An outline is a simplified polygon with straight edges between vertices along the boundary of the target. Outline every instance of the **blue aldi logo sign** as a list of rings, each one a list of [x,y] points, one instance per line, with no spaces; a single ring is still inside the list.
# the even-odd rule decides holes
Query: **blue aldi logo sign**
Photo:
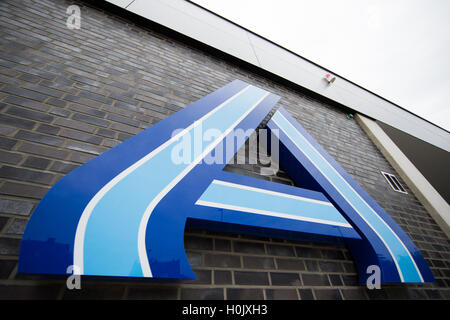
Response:
[[[279,108],[269,120],[265,129],[271,136],[269,147],[278,155],[280,163],[299,187],[288,186],[222,171],[225,166],[274,107],[279,99],[276,95],[241,81],[236,80],[149,128],[73,171],[58,182],[42,199],[28,223],[20,248],[19,273],[65,274],[69,267],[78,275],[160,278],[195,278],[184,251],[184,231],[186,224],[224,232],[252,234],[281,238],[314,241],[346,241],[358,265],[361,283],[366,283],[368,267],[375,265],[381,269],[381,282],[402,282],[417,283],[433,281],[433,277],[422,255],[406,234],[388,215],[300,125],[285,109]]]

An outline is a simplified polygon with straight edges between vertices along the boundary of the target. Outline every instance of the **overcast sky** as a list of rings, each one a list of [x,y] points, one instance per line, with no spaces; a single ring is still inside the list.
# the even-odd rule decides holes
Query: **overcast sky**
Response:
[[[324,67],[362,86],[444,128],[450,131],[450,0],[323,0],[317,1],[295,0],[193,0],[198,4],[250,30],[275,42]]]

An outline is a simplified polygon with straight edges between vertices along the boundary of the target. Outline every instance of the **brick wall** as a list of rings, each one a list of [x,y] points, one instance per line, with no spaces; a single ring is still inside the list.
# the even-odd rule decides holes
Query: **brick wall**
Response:
[[[150,299],[154,298],[187,299],[380,299],[388,298],[450,299],[450,242],[411,192],[406,195],[392,191],[379,171],[395,172],[354,120],[347,119],[344,111],[262,76],[143,26],[78,2],[41,0],[0,1],[0,298],[82,299]],[[382,290],[370,291],[358,285],[354,262],[346,246],[293,242],[187,229],[185,236],[186,252],[198,278],[194,281],[165,282],[82,278],[82,290],[70,291],[65,288],[65,279],[17,274],[17,262],[21,236],[34,207],[53,184],[73,169],[234,79],[241,79],[282,96],[279,103],[293,114],[297,119],[396,221],[410,236],[426,258],[437,280],[434,284],[384,286]],[[81,30],[70,30],[65,27],[67,6],[76,3],[82,7]],[[229,165],[226,170],[258,177],[258,165]],[[292,184],[288,176],[281,170],[274,176],[262,177],[276,182]]]

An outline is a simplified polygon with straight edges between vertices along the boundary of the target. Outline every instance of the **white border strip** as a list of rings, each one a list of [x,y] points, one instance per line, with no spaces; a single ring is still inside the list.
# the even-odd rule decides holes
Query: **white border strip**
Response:
[[[165,142],[148,154],[120,173],[99,190],[93,198],[89,202],[82,214],[79,220],[75,236],[74,247],[74,265],[79,268],[76,268],[77,274],[84,275],[84,242],[86,229],[88,221],[94,208],[107,192],[123,179],[143,164],[148,161],[171,144],[189,131],[194,127],[198,126],[198,125],[231,101],[235,99],[249,89],[252,86],[248,85],[240,91],[222,103],[198,120],[194,122],[186,128]]]
[[[332,169],[337,173],[348,186],[352,190],[357,194],[357,195],[375,215],[394,235],[404,248],[408,254],[415,267],[418,274],[422,282],[425,282],[416,264],[409,251],[401,240],[398,236],[383,219],[379,216],[375,210],[370,206],[367,203],[354,189],[339,173],[323,156],[308,140],[309,139],[303,138],[309,144],[311,148],[315,150],[324,161],[329,164]],[[360,216],[372,229],[377,235],[387,248],[395,263],[400,277],[402,282],[404,282],[404,278],[401,270],[396,259],[391,250],[383,238],[379,234],[376,230],[366,219],[353,205],[345,196],[334,184],[322,171],[321,169],[316,166],[316,167],[322,174],[335,188],[341,195],[353,208]],[[281,112],[277,111],[289,124],[296,131],[298,131],[290,122]],[[284,132],[289,139],[298,147],[300,151],[302,150],[294,140],[285,132]],[[272,117],[272,121],[281,129],[281,127],[277,121]],[[305,153],[302,151],[303,154],[313,163],[312,159]]]
[[[222,134],[212,143],[207,147],[205,151],[192,162],[176,177],[153,199],[145,211],[140,224],[138,236],[138,249],[141,266],[144,277],[152,277],[152,274],[148,259],[145,240],[147,225],[150,217],[154,209],[161,200],[171,189],[175,187],[177,183],[183,179],[196,165],[224,139],[241,121],[267,97],[271,93],[267,92],[253,105]]]
[[[254,191],[255,192],[278,196],[292,199],[302,201],[310,202],[328,206],[334,207],[332,203],[327,201],[318,200],[294,195],[275,191],[263,189],[255,187],[233,183],[225,181],[213,179],[212,184],[222,185],[236,188],[244,190]]]
[[[279,212],[264,210],[256,209],[247,207],[231,205],[222,203],[199,200],[194,204],[205,206],[218,208],[232,210],[236,211],[247,212],[264,215],[276,217],[309,222],[337,226],[341,227],[352,228],[350,224],[346,223],[336,222],[333,221],[306,217],[289,214]]]

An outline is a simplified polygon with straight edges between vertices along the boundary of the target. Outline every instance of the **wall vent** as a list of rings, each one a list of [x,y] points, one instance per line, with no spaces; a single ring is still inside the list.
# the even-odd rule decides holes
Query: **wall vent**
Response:
[[[403,186],[401,184],[395,175],[381,171],[381,172],[390,186],[391,186],[393,190],[402,193],[407,194],[407,192]]]

